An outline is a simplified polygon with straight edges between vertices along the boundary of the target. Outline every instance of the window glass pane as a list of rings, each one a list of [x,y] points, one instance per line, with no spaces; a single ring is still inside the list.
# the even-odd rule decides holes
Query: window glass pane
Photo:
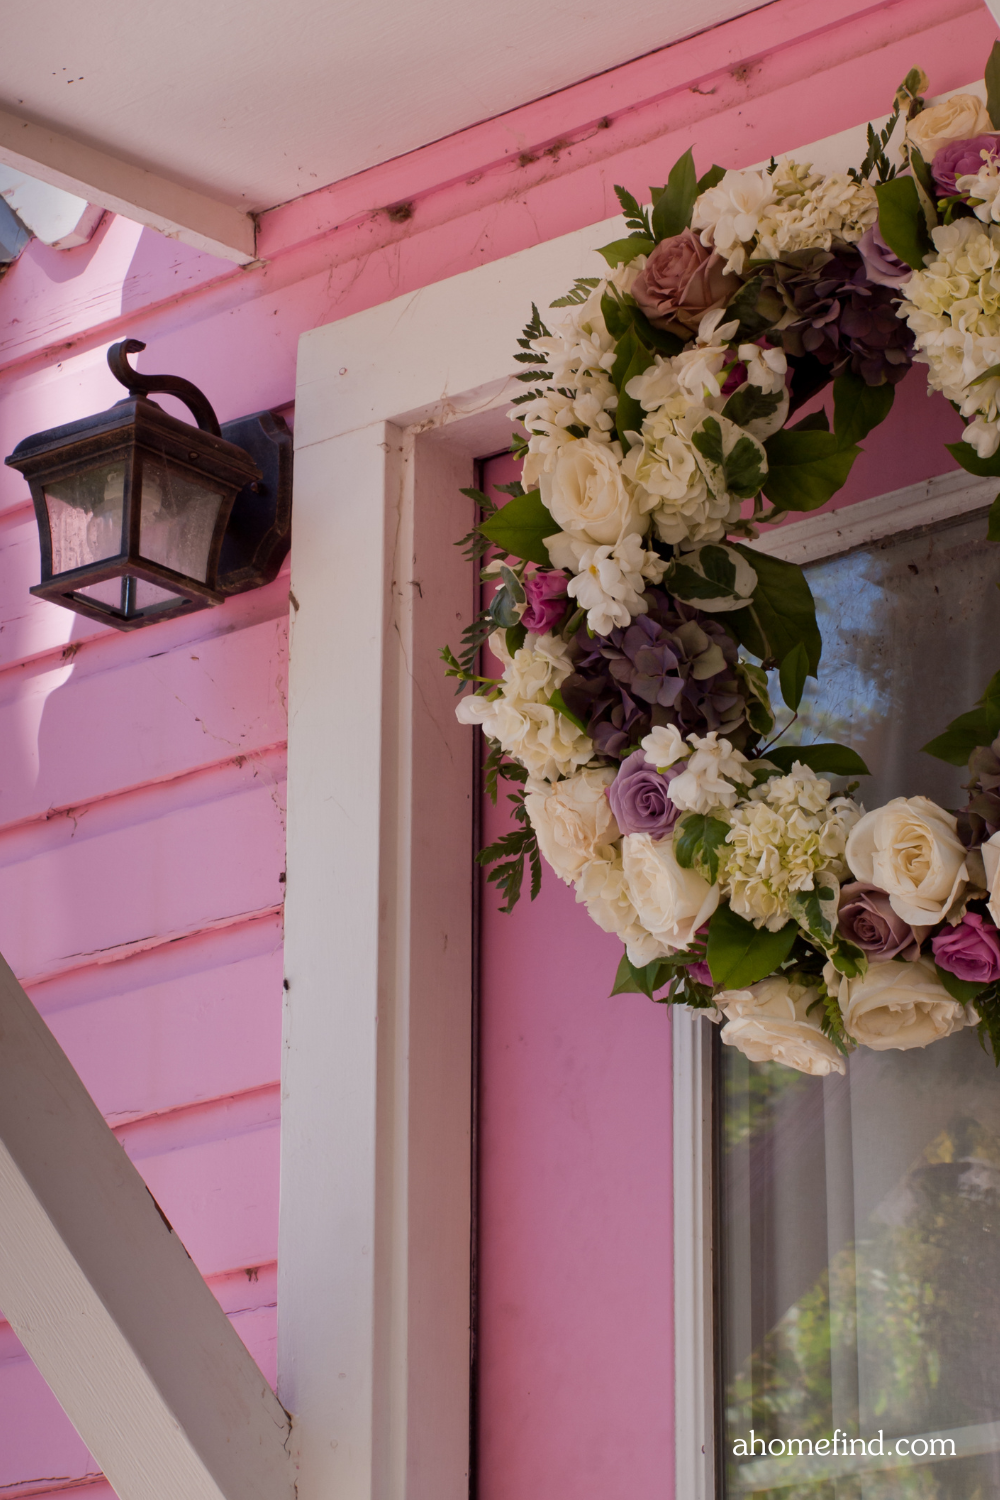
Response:
[[[846,1078],[812,1079],[771,1064],[753,1065],[733,1048],[719,1047],[720,1330],[725,1494],[808,1500],[975,1500],[1000,1494],[1000,1077],[970,1030],[921,1051],[855,1052]],[[985,545],[982,516],[922,534],[888,541],[808,568],[825,639],[820,688],[790,737],[839,739],[855,746],[875,772],[858,793],[869,808],[896,796],[922,793],[954,808],[965,773],[921,755],[919,747],[973,703],[1000,662],[1000,549]],[[900,1438],[915,1439],[915,1458],[894,1452]],[[809,1459],[807,1444],[826,1440],[827,1450]],[[839,1427],[836,1455],[828,1445]]]
[[[223,498],[221,491],[178,472],[165,464],[145,458],[142,471],[142,503],[139,551],[143,557],[202,582],[206,581],[209,553],[220,506]]]
[[[52,572],[58,574],[120,554],[125,470],[124,463],[101,466],[44,487],[52,547]]]

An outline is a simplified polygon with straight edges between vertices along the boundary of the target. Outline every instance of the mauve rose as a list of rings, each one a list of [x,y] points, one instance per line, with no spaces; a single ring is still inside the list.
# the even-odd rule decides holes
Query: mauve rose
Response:
[[[857,245],[863,260],[867,279],[874,284],[890,287],[900,286],[912,277],[912,269],[895,255],[881,235],[877,223],[867,229]]]
[[[568,580],[563,572],[536,572],[524,576],[523,583],[528,604],[522,615],[520,623],[533,633],[542,634],[549,632],[565,613],[567,598],[566,588]]]
[[[632,287],[632,295],[653,326],[664,327],[676,322],[695,332],[705,312],[724,306],[741,285],[740,278],[723,270],[724,262],[717,252],[703,245],[687,227],[681,234],[662,241],[653,251]]]
[[[933,938],[931,944],[935,960],[940,968],[953,974],[960,980],[973,983],[989,983],[1000,978],[1000,935],[995,927],[985,921],[977,912],[967,912],[960,923],[952,927],[946,927]]]
[[[852,882],[841,887],[838,925],[843,936],[862,950],[874,961],[888,961],[900,955],[911,961],[918,957],[920,944],[929,929],[923,927],[914,929],[892,910],[887,893],[865,882]]]
[[[634,752],[623,761],[615,779],[606,792],[611,808],[622,834],[647,834],[656,839],[662,838],[672,830],[681,812],[668,797],[668,785],[686,767],[686,761],[670,768],[662,774],[646,761],[645,753],[641,749]]]
[[[694,982],[711,988],[714,982],[707,962],[703,961],[687,966],[687,973]]]
[[[931,169],[935,185],[941,198],[958,194],[957,178],[964,175],[976,175],[983,165],[982,151],[986,150],[992,155],[1000,154],[1000,137],[992,133],[965,140],[950,141],[943,145],[934,157]]]

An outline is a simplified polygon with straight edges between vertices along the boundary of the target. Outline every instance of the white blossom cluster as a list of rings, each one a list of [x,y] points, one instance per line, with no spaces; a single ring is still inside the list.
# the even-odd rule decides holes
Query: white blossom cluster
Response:
[[[988,373],[1000,365],[1000,229],[975,217],[964,217],[932,231],[935,255],[902,286],[907,321],[915,336],[915,361],[928,365],[928,384],[955,404],[969,422],[962,435],[984,459],[992,456],[1000,445],[1000,377]]]
[[[781,427],[787,414],[784,352],[731,342],[739,326],[718,309],[704,315],[693,344],[674,357],[657,356],[646,371],[628,382],[625,392],[641,406],[640,429],[613,439],[619,399],[609,373],[615,362],[615,345],[600,308],[608,288],[625,295],[646,262],[642,255],[602,280],[582,303],[572,306],[554,334],[531,340],[531,349],[545,357],[551,375],[533,398],[511,413],[524,423],[528,441],[522,476],[526,490],[536,486],[559,531],[545,541],[553,566],[573,574],[569,592],[587,612],[588,628],[601,635],[645,612],[644,585],[661,581],[665,565],[647,543],[650,530],[661,540],[678,546],[720,540],[738,518],[745,493],[733,494],[727,486],[725,461],[743,439],[743,473],[749,454],[762,481],[768,467],[762,440]],[[739,364],[746,370],[745,384],[780,396],[774,412],[743,427],[722,416],[724,383]],[[718,425],[722,461],[698,442],[709,419]]]
[[[775,776],[751,790],[735,807],[720,814],[730,823],[725,861],[720,866],[720,881],[734,911],[759,926],[777,931],[789,918],[789,894],[813,889],[820,870],[837,881],[846,873],[845,850],[850,831],[861,816],[861,809],[850,797],[831,797],[831,783],[797,761],[789,774]]]
[[[810,165],[784,160],[771,176],[766,170],[727,171],[716,186],[701,194],[694,205],[692,228],[701,234],[702,243],[727,256],[726,270],[742,274],[749,260],[774,260],[791,252],[814,248],[829,250],[836,242],[852,244],[860,240],[866,229],[877,222],[878,206],[875,190],[866,182],[856,182],[846,173],[815,173]]]

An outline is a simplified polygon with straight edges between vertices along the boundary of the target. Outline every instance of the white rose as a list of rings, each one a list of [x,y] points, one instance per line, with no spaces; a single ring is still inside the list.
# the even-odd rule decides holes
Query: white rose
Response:
[[[593,753],[593,742],[568,719],[546,704],[509,701],[501,698],[492,705],[496,712],[481,719],[481,727],[488,736],[497,740],[505,752],[519,761],[533,777],[550,781],[569,775],[590,759]]]
[[[996,833],[982,845],[981,849],[986,875],[987,885],[990,895],[988,910],[995,923],[1000,927],[1000,882],[997,882],[997,874],[1000,867],[1000,833]]]
[[[525,799],[528,815],[535,830],[542,855],[564,883],[573,884],[587,863],[597,858],[619,839],[619,831],[604,790],[615,779],[615,772],[609,768],[582,771],[543,790],[529,791]]]
[[[819,999],[819,991],[776,975],[746,989],[720,991],[715,996],[716,1006],[726,1014],[728,1022],[721,1032],[723,1042],[735,1046],[753,1062],[775,1061],[813,1076],[827,1076],[832,1072],[845,1073],[845,1058],[821,1029],[818,1008],[809,1015],[809,1007]]]
[[[951,141],[970,139],[979,135],[993,133],[993,126],[985,106],[974,94],[956,94],[946,101],[926,108],[907,124],[905,134],[907,142],[918,150],[928,166],[942,146]]]
[[[720,806],[730,808],[735,805],[738,793],[732,782],[748,786],[753,779],[743,768],[747,758],[725,739],[719,740],[717,731],[713,731],[703,737],[688,735],[688,743],[695,748],[685,770],[669,784],[668,796],[680,810],[707,813]]]
[[[630,898],[642,925],[652,937],[672,951],[687,950],[697,931],[717,908],[720,894],[718,884],[709,885],[695,870],[681,868],[676,859],[671,838],[655,840],[645,833],[624,837],[622,847],[623,866]]]
[[[620,849],[608,850],[609,857],[591,860],[582,869],[575,883],[577,902],[584,904],[589,916],[603,931],[617,935],[626,945],[631,961],[640,968],[657,957],[666,956],[667,949],[646,933],[631,902],[625,877]]]
[[[624,534],[643,532],[646,522],[641,518],[637,503],[624,484],[619,463],[609,447],[596,444],[586,438],[563,445],[551,471],[538,476],[541,500],[562,530],[598,545],[615,545]]]
[[[964,1027],[968,1020],[965,1008],[946,991],[938,979],[932,959],[920,958],[913,962],[898,963],[893,961],[870,964],[865,975],[856,979],[840,978],[839,1001],[847,1032],[860,1044],[875,1050],[922,1048]]]
[[[956,833],[956,818],[925,797],[895,798],[883,807],[861,817],[847,840],[845,858],[855,878],[877,886],[887,893],[893,910],[909,924],[928,926],[942,920],[969,880],[964,849]]]

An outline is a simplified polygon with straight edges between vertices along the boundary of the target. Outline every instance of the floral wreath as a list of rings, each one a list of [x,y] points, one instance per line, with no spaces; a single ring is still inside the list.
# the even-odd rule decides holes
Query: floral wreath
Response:
[[[464,635],[461,655],[442,650],[448,673],[475,687],[457,706],[460,722],[481,726],[490,745],[484,775],[495,803],[499,777],[513,783],[514,828],[478,856],[512,910],[530,866],[532,900],[540,887],[542,856],[600,926],[626,945],[612,993],[631,991],[694,1008],[723,1023],[722,1038],[755,1061],[775,1060],[810,1074],[842,1073],[852,1048],[919,1048],[972,1024],[1000,1063],[1000,672],[976,707],[924,749],[970,771],[968,806],[955,814],[918,795],[868,811],[828,778],[868,774],[861,757],[841,744],[778,745],[767,672],[794,716],[821,654],[812,593],[800,568],[745,546],[760,524],[821,506],[844,484],[867,433],[888,416],[896,385],[916,362],[968,423],[950,453],[973,475],[1000,475],[1000,43],[986,66],[987,105],[968,93],[926,107],[927,77],[913,69],[899,89],[885,129],[868,128],[868,152],[859,169],[824,174],[791,160],[741,172],[714,166],[699,179],[689,149],[646,207],[617,187],[629,235],[600,249],[610,269],[602,278],[582,277],[551,307],[565,311],[551,332],[534,306],[516,355],[527,390],[515,399],[514,452],[524,466],[503,507],[471,488],[480,518],[461,543],[497,590]],[[792,423],[795,412],[832,381],[833,427],[822,410]],[[485,642],[503,666],[500,679],[478,671]],[[885,149],[902,120],[901,170]],[[1000,495],[990,511],[988,538],[1000,541]]]

